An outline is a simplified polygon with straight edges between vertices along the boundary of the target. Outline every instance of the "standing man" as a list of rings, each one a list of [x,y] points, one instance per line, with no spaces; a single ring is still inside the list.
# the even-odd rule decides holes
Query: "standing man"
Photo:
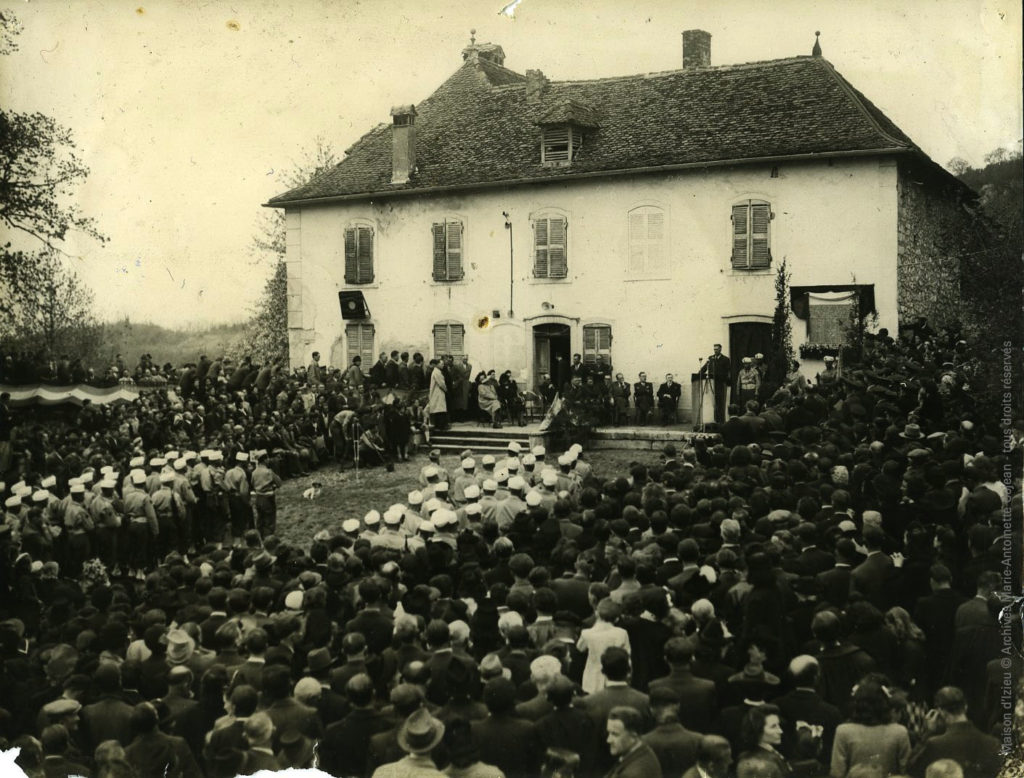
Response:
[[[707,363],[701,369],[701,376],[709,378],[713,381],[714,393],[714,419],[716,424],[722,424],[725,420],[727,392],[731,382],[731,366],[729,358],[721,353],[722,345],[717,343],[713,347],[713,354],[709,356]]]
[[[620,706],[612,708],[607,717],[607,741],[611,756],[617,760],[614,766],[607,774],[606,778],[661,778],[662,773],[659,761],[653,750],[641,738],[643,731],[643,715],[633,707]]]
[[[371,386],[375,388],[383,388],[388,386],[387,368],[388,362],[388,356],[386,352],[379,353],[379,359],[370,369],[369,377]]]
[[[748,400],[758,399],[762,376],[760,372],[750,357],[742,357],[742,367],[737,377],[736,388],[738,399],[733,401],[742,408]]]
[[[636,423],[644,427],[647,423],[648,417],[653,406],[654,387],[647,379],[646,372],[639,372],[639,381],[634,384],[634,402],[636,413]]]
[[[235,466],[225,472],[223,480],[224,491],[227,493],[233,545],[237,546],[241,544],[245,530],[250,528],[252,520],[248,474],[245,468],[249,458],[247,452],[237,452],[235,456],[236,461]]]
[[[586,383],[586,379],[590,374],[590,370],[582,361],[581,354],[577,353],[572,356],[572,363],[569,369],[569,380],[579,378],[581,383]]]
[[[560,393],[564,393],[566,386],[570,380],[570,370],[562,354],[559,353],[555,355],[555,360],[551,367],[551,376],[556,392]]]
[[[427,409],[430,416],[431,427],[436,431],[441,431],[448,428],[446,393],[447,387],[441,366],[437,359],[431,359],[428,366],[430,370],[428,404]]]
[[[385,366],[385,376],[388,387],[393,388],[397,388],[399,381],[399,350],[394,350],[390,353],[390,357]]]
[[[615,382],[610,385],[609,392],[612,415],[612,419],[614,426],[618,426],[623,419],[628,418],[628,414],[630,390],[629,384],[624,381],[624,377],[622,373],[616,373]]]
[[[255,455],[257,464],[252,474],[252,492],[254,499],[256,527],[262,537],[266,537],[276,532],[276,490],[280,488],[282,484],[280,477],[269,467],[267,450],[258,450]]]
[[[658,387],[658,403],[661,414],[661,423],[665,425],[676,422],[678,405],[681,394],[681,389],[680,385],[674,382],[674,376],[671,374],[666,374],[666,381]]]
[[[320,357],[320,353],[315,350],[312,354],[312,360],[307,369],[307,381],[310,386],[316,386],[323,383],[322,368],[319,363]]]

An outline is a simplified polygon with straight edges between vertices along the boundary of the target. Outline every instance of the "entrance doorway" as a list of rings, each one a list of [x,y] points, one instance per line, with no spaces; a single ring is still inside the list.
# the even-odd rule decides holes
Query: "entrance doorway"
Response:
[[[568,380],[571,359],[570,326],[561,324],[551,323],[533,326],[534,348],[533,383],[539,385],[542,374],[548,374],[556,387],[560,392],[563,384]]]
[[[734,388],[736,378],[742,366],[743,357],[752,357],[759,352],[767,358],[771,349],[771,324],[760,322],[742,322],[729,324],[729,356],[732,372],[730,379],[730,387]]]

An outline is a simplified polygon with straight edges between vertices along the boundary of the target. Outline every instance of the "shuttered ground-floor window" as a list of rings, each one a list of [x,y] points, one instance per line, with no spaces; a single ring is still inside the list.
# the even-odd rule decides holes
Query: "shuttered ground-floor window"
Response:
[[[361,357],[363,369],[367,371],[374,361],[374,325],[367,323],[351,323],[346,326],[347,360],[350,365],[355,356]]]
[[[465,356],[465,328],[461,323],[449,322],[434,324],[433,333],[434,356],[439,357],[443,355]]]
[[[585,364],[592,366],[597,363],[599,357],[603,357],[604,364],[611,365],[611,349],[612,337],[611,326],[606,324],[593,324],[583,326],[583,360]]]

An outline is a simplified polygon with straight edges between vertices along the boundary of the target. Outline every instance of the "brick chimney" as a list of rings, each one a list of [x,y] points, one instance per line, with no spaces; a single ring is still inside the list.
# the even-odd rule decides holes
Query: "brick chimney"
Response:
[[[687,70],[711,67],[711,34],[702,30],[687,30],[682,33],[682,49],[683,69]]]
[[[393,107],[390,112],[393,119],[392,133],[393,137],[393,170],[391,184],[403,184],[408,182],[416,167],[415,120],[416,112],[413,105],[406,105]]]
[[[526,78],[526,92],[527,102],[531,103],[538,102],[548,84],[548,80],[540,70],[530,69],[525,72]]]

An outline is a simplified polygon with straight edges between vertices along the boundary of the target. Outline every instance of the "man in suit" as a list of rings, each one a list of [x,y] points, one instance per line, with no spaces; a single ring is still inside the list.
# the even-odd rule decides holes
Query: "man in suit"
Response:
[[[93,775],[92,771],[83,765],[69,760],[67,755],[69,746],[69,735],[64,726],[58,724],[46,726],[41,735],[40,742],[42,747],[43,759],[42,767],[45,778],[65,778],[69,776],[81,776],[85,778],[89,778]]]
[[[606,687],[582,698],[576,703],[592,720],[597,731],[601,730],[612,710],[619,707],[628,707],[634,709],[639,716],[636,732],[638,737],[650,729],[653,724],[653,715],[650,708],[648,696],[630,687],[628,681],[630,670],[630,656],[624,649],[617,647],[608,647],[601,656],[601,669],[606,681]],[[609,759],[610,750],[600,749],[597,757],[600,768],[609,769],[613,760]]]
[[[843,538],[836,542],[836,561],[832,568],[819,573],[815,577],[821,592],[822,598],[827,602],[840,608],[845,608],[850,595],[852,566],[857,554],[853,541],[847,538]]]
[[[669,689],[674,693],[679,704],[679,722],[685,727],[699,731],[707,729],[709,722],[713,721],[717,714],[716,689],[713,681],[695,676],[691,668],[694,650],[693,642],[685,637],[673,637],[664,644],[664,657],[670,668],[669,674],[650,683],[649,690],[652,695],[658,690]]]
[[[528,778],[539,773],[540,757],[535,725],[531,722],[518,717],[515,712],[516,689],[512,681],[500,676],[489,681],[484,689],[483,700],[489,712],[488,718],[472,723],[472,739],[479,752],[480,761],[498,768],[509,778]]]
[[[833,568],[835,564],[835,560],[833,556],[817,546],[818,534],[817,528],[813,523],[803,522],[795,529],[801,545],[801,552],[793,558],[783,562],[783,570],[799,576],[816,576]]]
[[[949,671],[949,667],[955,633],[955,615],[964,598],[952,588],[952,576],[948,568],[941,564],[933,564],[929,571],[930,586],[932,593],[919,599],[914,614],[914,621],[924,632],[926,637],[925,648],[927,659],[927,675],[928,689],[937,691],[944,682]]]
[[[358,592],[364,608],[348,623],[347,632],[361,632],[365,638],[368,651],[375,656],[380,656],[383,651],[390,646],[393,628],[393,620],[381,610],[381,604],[382,594],[380,585],[373,578],[367,578],[359,583]]]
[[[125,751],[126,760],[132,765],[137,775],[179,775],[185,778],[199,778],[202,774],[192,753],[183,738],[165,734],[158,727],[159,715],[153,703],[143,702],[135,706],[132,715],[132,729],[137,735]]]
[[[944,732],[925,738],[918,752],[912,757],[908,772],[914,778],[924,778],[928,766],[939,759],[952,759],[961,766],[964,778],[980,778],[997,775],[1001,769],[1000,743],[996,738],[982,732],[966,718],[967,707],[964,693],[957,687],[948,686],[940,689],[935,696],[935,714],[927,721],[930,727],[944,726]]]
[[[843,719],[839,709],[823,700],[816,690],[820,675],[820,667],[817,660],[808,655],[801,655],[794,658],[788,666],[795,688],[783,695],[774,699],[772,703],[779,707],[783,724],[783,753],[793,754],[796,747],[797,727],[801,722],[814,726],[822,726],[821,746],[823,754],[830,754],[836,728]]]
[[[518,717],[529,721],[536,722],[554,710],[554,705],[547,699],[547,691],[554,679],[560,676],[561,670],[561,663],[555,656],[543,655],[535,658],[530,664],[530,679],[537,691],[536,696],[515,706],[515,712]]]
[[[391,722],[373,707],[374,693],[373,682],[367,674],[359,674],[349,679],[345,687],[345,694],[352,708],[348,715],[327,728],[320,742],[320,768],[333,775],[363,775],[369,754],[370,737],[388,729]]]
[[[316,709],[298,702],[291,694],[292,686],[289,668],[279,665],[272,665],[265,668],[263,679],[263,699],[266,713],[273,723],[276,731],[280,733],[291,730],[297,731],[308,737],[315,738],[320,735],[321,725]]]
[[[730,359],[722,353],[722,344],[713,344],[713,354],[709,356],[708,361],[701,367],[700,376],[712,379],[715,399],[714,408],[714,418],[716,424],[724,424],[728,390],[731,384],[732,377]]]
[[[852,586],[875,606],[884,612],[888,607],[891,596],[891,587],[894,575],[894,562],[882,549],[886,539],[883,531],[879,527],[867,526],[863,533],[864,544],[868,550],[867,558],[851,572]]]
[[[369,380],[371,385],[377,388],[384,388],[388,386],[387,379],[387,374],[388,356],[386,352],[380,352],[378,361],[374,363],[369,372]]]
[[[679,722],[680,703],[678,697],[670,687],[660,687],[650,691],[651,706],[657,723],[654,729],[643,736],[642,740],[653,750],[664,774],[678,777],[696,763],[701,741],[701,735],[682,726]]]
[[[624,380],[623,374],[617,373],[614,381],[609,388],[609,394],[611,406],[613,426],[618,426],[624,419],[628,418],[630,387]]]
[[[640,372],[638,381],[634,384],[633,389],[634,403],[636,411],[636,422],[641,426],[645,426],[654,403],[654,387],[647,379],[646,372]]]
[[[643,728],[643,719],[636,709],[628,706],[617,706],[610,710],[606,719],[607,742],[611,756],[617,760],[606,778],[661,778],[662,770],[657,757],[649,745],[642,740]]]
[[[581,383],[586,383],[586,379],[591,373],[589,367],[582,362],[581,355],[577,353],[572,355],[572,362],[569,368],[569,381],[579,378]]]
[[[245,771],[251,775],[262,770],[275,771],[281,768],[272,748],[275,731],[275,727],[269,716],[263,712],[258,712],[249,717],[245,723],[243,729],[248,748],[245,752]]]
[[[677,422],[677,417],[678,405],[681,394],[681,386],[674,382],[674,378],[672,374],[666,374],[665,382],[660,385],[657,392],[658,406],[661,412],[661,423],[665,425]]]
[[[106,740],[116,740],[123,746],[127,746],[132,740],[131,724],[132,706],[128,704],[120,697],[121,687],[121,675],[119,665],[105,662],[99,665],[94,674],[94,682],[99,696],[97,701],[84,707],[80,715],[82,728],[88,750],[91,754],[99,744]]]

